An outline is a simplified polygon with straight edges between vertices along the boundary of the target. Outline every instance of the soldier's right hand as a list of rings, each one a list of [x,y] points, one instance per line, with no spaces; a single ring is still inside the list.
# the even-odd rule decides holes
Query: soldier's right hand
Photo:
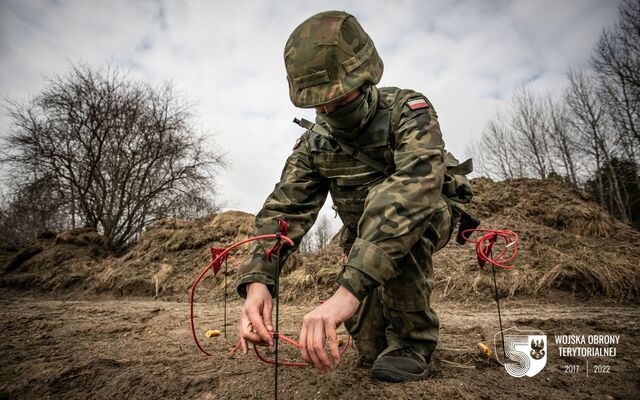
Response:
[[[239,329],[241,348],[246,355],[248,348],[247,342],[263,345],[267,345],[271,346],[273,342],[272,336],[273,328],[271,317],[272,309],[272,297],[266,285],[256,282],[247,284],[247,296],[240,313]]]

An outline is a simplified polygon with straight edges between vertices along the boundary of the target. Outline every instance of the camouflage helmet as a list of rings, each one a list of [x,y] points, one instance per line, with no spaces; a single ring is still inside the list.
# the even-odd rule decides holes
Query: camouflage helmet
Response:
[[[297,107],[308,108],[326,104],[343,97],[365,84],[378,84],[383,71],[383,63],[376,50],[373,42],[356,19],[350,14],[339,11],[329,11],[316,14],[303,22],[292,32],[285,46],[284,56],[291,101]]]

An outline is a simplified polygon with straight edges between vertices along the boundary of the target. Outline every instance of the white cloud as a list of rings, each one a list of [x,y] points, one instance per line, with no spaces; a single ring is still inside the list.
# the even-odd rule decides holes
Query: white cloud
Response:
[[[588,1],[450,1],[440,0],[366,1],[278,1],[141,1],[13,1],[0,2],[0,94],[19,100],[37,94],[45,84],[43,77],[65,73],[71,61],[100,65],[110,60],[131,70],[136,77],[154,82],[171,80],[184,96],[195,104],[203,131],[215,134],[216,143],[227,151],[230,167],[218,176],[224,197],[235,208],[256,213],[279,177],[283,163],[301,130],[290,122],[294,116],[314,117],[311,111],[295,109],[289,102],[282,53],[285,41],[295,26],[312,14],[327,9],[343,9],[354,14],[373,38],[385,63],[385,73],[381,84],[412,88],[423,92],[435,104],[448,147],[462,158],[466,142],[478,135],[497,107],[508,102],[515,87],[529,82],[538,90],[557,94],[562,90],[566,69],[586,66],[594,44],[603,27],[614,23],[617,13],[617,2]],[[8,121],[0,115],[0,129],[7,129]]]

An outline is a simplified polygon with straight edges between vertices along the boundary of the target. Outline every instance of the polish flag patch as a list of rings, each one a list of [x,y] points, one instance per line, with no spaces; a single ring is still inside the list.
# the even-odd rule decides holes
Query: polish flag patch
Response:
[[[417,110],[427,108],[429,107],[429,103],[427,102],[425,98],[420,98],[418,99],[414,99],[407,102],[408,107],[412,110]]]

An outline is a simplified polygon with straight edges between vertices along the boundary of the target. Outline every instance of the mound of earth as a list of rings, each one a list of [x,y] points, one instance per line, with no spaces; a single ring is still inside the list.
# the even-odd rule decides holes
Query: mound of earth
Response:
[[[466,210],[482,220],[481,228],[515,230],[520,236],[515,270],[498,272],[498,287],[502,296],[542,294],[557,289],[581,295],[596,294],[618,299],[634,297],[640,290],[640,272],[638,268],[640,233],[612,217],[584,194],[553,180],[535,180],[525,179],[507,182],[494,182],[482,178],[473,180],[476,196]],[[104,239],[94,231],[81,229],[62,232],[56,235],[45,235],[19,251],[3,250],[4,267],[0,273],[0,287],[66,294],[71,297],[100,294],[110,296],[144,296],[180,301],[187,301],[191,285],[198,273],[211,259],[210,246],[224,247],[250,236],[254,217],[247,213],[232,211],[196,220],[165,219],[152,224],[141,234],[137,243],[123,256],[115,257],[106,250]],[[341,251],[334,242],[313,256],[292,255],[286,262],[282,275],[283,299],[310,303],[327,297],[336,289],[335,279],[342,266]],[[471,295],[487,296],[494,290],[490,271],[478,271],[473,245],[460,246],[452,242],[434,256],[437,285],[436,294],[442,298],[466,298]],[[226,275],[227,291],[231,300],[237,297],[234,284],[237,267],[245,255],[248,247],[240,247],[229,261],[227,270],[203,281],[198,300],[222,299]]]
[[[65,231],[56,234],[47,232],[39,236],[37,240],[26,247],[4,258],[5,262],[0,275],[0,286],[16,289],[36,290],[47,292],[75,291],[89,288],[92,276],[101,268],[101,262],[109,255],[104,238],[91,228],[79,228]]]
[[[199,271],[211,261],[210,246],[225,247],[250,236],[254,217],[250,214],[232,211],[201,219],[193,220],[168,219],[159,221],[149,226],[141,236],[137,245],[122,257],[106,259],[94,287],[98,293],[111,293],[121,296],[151,296],[180,301],[188,299],[189,290]],[[224,270],[214,279],[205,279],[200,293],[214,293],[218,298],[221,292],[210,290],[224,282]],[[234,253],[227,270],[229,276],[235,271],[235,261],[245,256],[246,246]],[[229,293],[236,295],[232,287],[233,282],[228,277]]]
[[[640,232],[615,219],[580,191],[571,188],[556,180],[540,180],[524,179],[507,182],[493,182],[483,178],[473,180],[476,196],[468,208],[469,212],[482,220],[481,229],[511,229],[519,234],[518,255],[512,264],[516,266],[515,270],[498,270],[498,288],[504,295],[525,294],[535,294],[553,289],[560,289],[583,295],[601,294],[609,297],[621,299],[636,296],[640,288],[640,269],[637,261],[640,255],[637,245],[640,241]],[[492,290],[491,272],[479,271],[471,245],[461,246],[451,244],[435,256],[436,276],[443,291],[442,296],[465,296],[471,293],[486,293]]]
[[[65,294],[72,296],[90,293],[118,296],[151,296],[186,301],[188,291],[198,270],[207,265],[211,258],[210,246],[225,247],[250,235],[254,218],[251,214],[232,211],[197,220],[164,219],[149,225],[138,239],[138,243],[122,256],[117,257],[107,251],[103,238],[94,231],[76,230],[64,231],[52,237],[40,237],[35,242],[13,255],[5,264],[0,277],[0,286],[15,289],[24,289]],[[215,280],[206,280],[203,289],[210,289],[222,281],[222,274]],[[234,260],[243,255],[243,249],[234,254]],[[231,266],[228,270],[229,275],[235,269]]]

